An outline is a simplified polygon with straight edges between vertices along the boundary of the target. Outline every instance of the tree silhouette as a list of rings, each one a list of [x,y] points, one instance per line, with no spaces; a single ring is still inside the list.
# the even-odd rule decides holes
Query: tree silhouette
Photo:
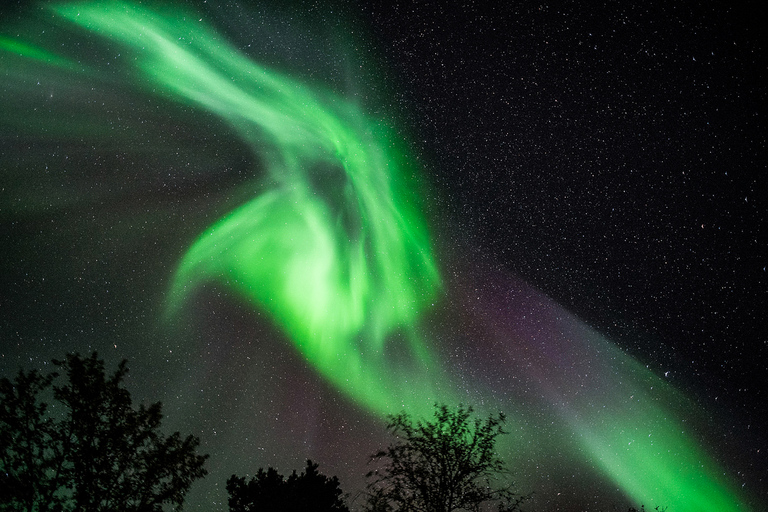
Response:
[[[54,374],[43,376],[34,370],[27,373],[20,371],[13,383],[6,378],[0,379],[0,510],[57,510],[61,500],[57,492],[64,479],[62,447],[54,421],[47,416],[47,404],[38,402],[37,398],[39,394],[50,387]]]
[[[372,512],[428,512],[479,511],[482,507],[494,505],[501,511],[514,511],[527,497],[512,493],[511,484],[496,485],[506,474],[505,464],[494,451],[497,437],[506,433],[502,428],[506,417],[501,413],[483,420],[478,418],[472,419],[473,408],[461,406],[452,411],[446,405],[436,405],[433,420],[414,422],[406,412],[391,417],[387,428],[399,441],[373,455],[372,461],[384,461],[384,466],[366,475],[373,479],[369,486],[368,510]]]
[[[295,471],[286,479],[270,466],[266,471],[261,467],[250,481],[246,482],[245,478],[232,475],[227,482],[230,512],[349,512],[344,500],[337,476],[330,478],[318,472],[318,465],[307,459],[306,469],[299,476]]]
[[[36,371],[20,371],[13,381],[6,378],[0,380],[0,510],[97,512],[111,510],[146,512],[162,511],[165,504],[180,509],[193,481],[206,475],[204,464],[207,457],[196,453],[200,440],[192,436],[183,437],[177,432],[167,437],[158,432],[162,416],[160,402],[133,409],[130,393],[121,386],[128,369],[126,361],[121,362],[112,377],[105,377],[104,362],[94,353],[87,358],[74,354],[54,363],[65,377],[63,385],[55,385],[59,372],[43,376]],[[45,399],[53,399],[49,407]]]

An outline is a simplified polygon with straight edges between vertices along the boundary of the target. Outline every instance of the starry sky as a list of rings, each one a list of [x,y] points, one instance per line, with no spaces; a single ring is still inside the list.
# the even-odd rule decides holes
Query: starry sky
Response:
[[[119,2],[9,5],[0,16],[0,373],[42,367],[67,352],[98,352],[111,365],[129,359],[127,386],[136,400],[164,402],[165,428],[200,436],[211,473],[188,494],[188,510],[226,510],[225,478],[271,465],[286,474],[311,457],[359,503],[369,455],[386,444],[385,416],[404,409],[425,416],[435,401],[472,403],[481,414],[504,410],[510,432],[500,446],[521,492],[535,492],[529,510],[605,510],[612,505],[668,505],[671,510],[761,510],[768,501],[766,427],[760,421],[768,375],[766,192],[766,44],[754,3],[690,2],[605,2],[587,7],[575,2],[461,2],[448,6],[441,2],[184,2],[141,7]]]

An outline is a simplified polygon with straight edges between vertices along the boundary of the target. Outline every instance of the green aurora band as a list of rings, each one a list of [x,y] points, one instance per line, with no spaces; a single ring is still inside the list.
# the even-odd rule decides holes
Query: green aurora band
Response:
[[[417,172],[406,147],[389,127],[369,119],[360,106],[326,91],[315,89],[260,66],[242,55],[196,17],[168,11],[164,14],[122,2],[54,4],[53,13],[119,46],[133,64],[143,88],[214,114],[227,122],[260,157],[266,171],[261,194],[222,218],[204,231],[184,255],[173,277],[167,315],[176,315],[201,283],[215,281],[225,285],[245,300],[266,311],[319,373],[358,404],[382,416],[405,408],[420,417],[430,414],[434,402],[456,403],[467,400],[417,324],[426,307],[439,297],[442,285],[419,204]],[[590,461],[635,500],[668,505],[673,512],[746,511],[719,467],[682,429],[676,416],[649,396],[648,405],[598,415],[560,389],[551,390],[550,399],[563,402],[561,418]],[[73,63],[28,43],[0,36],[0,50],[67,71],[76,69]],[[674,390],[613,346],[613,354],[643,378],[631,389],[639,395],[647,385],[657,386],[654,396],[674,396]],[[581,337],[597,335],[586,327],[579,327]],[[510,439],[509,451],[521,449]]]
[[[238,53],[204,25],[164,18],[142,8],[121,3],[60,5],[55,12],[133,50],[149,87],[156,87],[178,99],[220,115],[256,150],[261,150],[272,188],[214,224],[188,251],[177,270],[171,292],[170,313],[176,312],[187,295],[199,283],[215,279],[224,282],[248,300],[268,310],[310,362],[344,392],[379,413],[389,413],[426,399],[424,413],[438,397],[433,387],[435,363],[412,326],[422,307],[433,298],[440,285],[423,218],[416,208],[404,155],[386,128],[368,121],[358,107],[326,94],[324,98],[291,79],[262,68]],[[385,339],[396,335],[409,345],[411,365],[386,364]],[[319,196],[314,180],[341,196],[342,208],[334,209]],[[411,381],[410,392],[386,383]]]

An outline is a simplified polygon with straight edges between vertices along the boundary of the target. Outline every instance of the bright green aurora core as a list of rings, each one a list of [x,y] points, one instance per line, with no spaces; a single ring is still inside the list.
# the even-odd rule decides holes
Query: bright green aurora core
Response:
[[[410,394],[438,398],[430,388],[435,376],[427,371],[433,364],[424,344],[410,327],[424,305],[434,297],[440,281],[430,250],[425,226],[409,183],[407,158],[387,129],[368,120],[358,107],[333,96],[317,94],[301,84],[263,68],[233,50],[204,25],[163,18],[142,8],[119,3],[58,6],[57,12],[75,22],[122,43],[136,52],[136,64],[155,87],[218,115],[230,123],[257,152],[261,151],[272,188],[211,226],[188,251],[177,270],[171,295],[171,311],[177,310],[187,294],[201,281],[219,279],[250,300],[269,311],[309,360],[340,389],[382,414],[416,402],[400,388],[387,385],[391,380],[409,379],[413,384]],[[413,357],[411,367],[388,365],[385,358],[385,339],[398,333],[408,343]],[[319,188],[337,196],[333,205],[317,193]]]

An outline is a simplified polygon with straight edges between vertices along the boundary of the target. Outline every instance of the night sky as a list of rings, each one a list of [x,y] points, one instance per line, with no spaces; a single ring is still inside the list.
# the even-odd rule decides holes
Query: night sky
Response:
[[[163,401],[165,430],[200,436],[211,473],[188,494],[188,511],[226,510],[225,479],[271,465],[286,474],[313,459],[360,503],[368,457],[387,443],[386,416],[404,409],[425,416],[436,401],[473,404],[481,414],[504,411],[510,432],[500,447],[521,493],[535,492],[528,511],[606,510],[612,505],[669,505],[669,511],[762,510],[768,502],[768,430],[762,421],[768,375],[768,238],[766,234],[766,44],[757,2],[592,2],[508,2],[422,3],[376,2],[168,3],[151,8],[111,2],[42,5],[25,2],[0,10],[0,375],[11,376],[19,367],[44,369],[67,352],[98,352],[111,367],[128,358],[127,387],[137,401]]]

